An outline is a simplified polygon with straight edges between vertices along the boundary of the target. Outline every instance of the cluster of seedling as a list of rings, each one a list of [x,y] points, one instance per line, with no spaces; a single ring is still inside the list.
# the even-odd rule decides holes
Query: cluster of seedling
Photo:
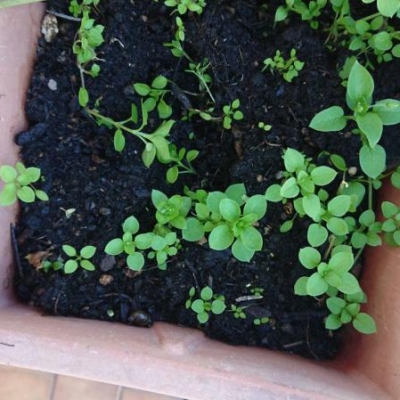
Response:
[[[292,82],[293,79],[297,77],[304,66],[304,62],[300,61],[297,57],[296,51],[293,47],[290,52],[290,56],[286,61],[284,58],[280,50],[276,50],[276,52],[273,58],[266,58],[263,62],[264,66],[261,71],[268,69],[272,72],[276,71],[283,76],[284,79],[288,82]]]
[[[151,196],[156,222],[152,231],[141,233],[139,221],[132,215],[123,222],[121,237],[111,239],[104,248],[105,253],[117,257],[124,254],[126,265],[133,271],[141,271],[147,263],[153,263],[160,269],[165,270],[170,259],[178,254],[184,241],[207,243],[211,249],[220,251],[229,249],[237,260],[248,263],[263,246],[263,236],[257,226],[267,211],[267,202],[292,203],[295,214],[280,227],[281,233],[291,230],[297,218],[308,218],[307,245],[298,252],[299,263],[310,272],[296,280],[294,290],[297,295],[315,297],[326,302],[329,313],[325,321],[326,328],[334,330],[350,322],[358,331],[369,334],[376,331],[374,319],[360,309],[367,299],[353,270],[365,246],[380,246],[383,238],[390,245],[400,245],[400,207],[388,201],[381,202],[383,221],[377,221],[373,208],[373,190],[379,188],[384,177],[389,175],[393,185],[400,189],[400,168],[386,175],[386,152],[379,143],[385,126],[400,124],[400,100],[386,99],[373,102],[374,80],[366,68],[354,58],[348,60],[342,72],[346,87],[346,103],[351,112],[347,115],[341,106],[332,106],[316,114],[309,124],[312,129],[323,132],[341,131],[350,125],[351,132],[360,136],[359,162],[364,176],[353,176],[343,158],[334,154],[328,156],[328,163],[315,163],[296,150],[289,148],[283,154],[284,169],[282,182],[269,187],[264,195],[258,194],[249,197],[243,184],[230,185],[225,191],[185,190],[184,195],[176,194],[169,197],[157,190],[153,190]],[[174,83],[160,74],[149,83],[135,82],[133,87],[140,100],[140,107],[132,103],[130,116],[121,122],[100,114],[98,101],[93,108],[88,108],[89,94],[85,86],[85,74],[95,78],[100,70],[97,48],[103,43],[103,25],[97,25],[91,14],[101,0],[71,0],[69,12],[82,19],[73,45],[81,78],[78,103],[100,124],[114,130],[114,149],[119,152],[124,150],[128,133],[143,141],[142,161],[148,168],[156,159],[163,164],[172,164],[167,171],[166,180],[173,184],[182,173],[195,173],[192,163],[200,153],[196,150],[179,149],[167,139],[175,121],[171,119],[173,110],[167,99],[173,90],[185,106],[188,119],[198,114],[203,120],[220,122],[225,130],[231,129],[232,123],[243,119],[239,98],[221,106],[221,114],[216,114],[217,105],[211,89],[213,84],[209,60],[194,61],[184,49],[185,31],[183,16],[189,12],[201,14],[206,4],[203,0],[165,0],[164,4],[180,15],[175,17],[176,32],[172,41],[165,44],[177,58],[185,58],[188,63],[187,73],[196,77],[199,89],[210,101],[205,109],[196,109]],[[286,4],[276,9],[275,22],[285,21],[291,12],[297,13],[315,29],[320,28],[319,18],[329,4],[336,15],[328,32],[328,42],[341,43],[359,54],[374,51],[379,63],[400,56],[400,32],[390,25],[389,18],[399,14],[400,4],[397,0],[377,0],[377,13],[358,20],[353,19],[349,0],[319,0],[308,2],[300,0],[286,0]],[[48,195],[32,185],[41,179],[40,169],[17,163],[15,167],[0,166],[0,177],[6,183],[0,194],[0,205],[10,205],[18,199],[28,203],[37,199],[47,201]],[[225,298],[207,287],[190,289],[186,307],[194,312],[200,324],[207,323],[211,314],[218,315],[227,310]],[[95,246],[85,246],[80,250],[66,244],[61,247],[68,259],[44,260],[44,271],[61,270],[68,275],[79,269],[93,271],[96,267],[91,261],[97,250]],[[287,61],[278,49],[274,57],[265,59],[263,70],[277,71],[289,83],[297,76],[305,64],[297,59],[296,50],[292,49]],[[228,309],[236,319],[246,319],[246,306],[232,303]],[[161,124],[148,134],[150,112],[156,112]],[[269,317],[254,318],[254,325],[268,324]],[[268,131],[272,127],[260,121],[258,128]],[[252,298],[259,298],[263,289],[259,288]],[[366,197],[367,209],[360,211]],[[331,187],[336,185],[337,189],[333,195]]]
[[[100,60],[97,56],[97,49],[104,41],[103,35],[104,27],[105,26],[97,24],[94,18],[91,18],[92,7],[98,6],[100,0],[83,0],[80,2],[77,0],[73,0],[70,2],[69,11],[76,17],[81,17],[80,26],[76,34],[76,37],[72,47],[73,52],[76,56],[76,62],[80,73],[81,85],[79,89],[78,97],[80,105],[85,108],[89,101],[89,94],[85,85],[85,75],[88,75],[94,78],[97,77],[100,71],[100,65],[96,62]]]
[[[319,18],[325,11],[333,17],[331,24],[328,29],[327,45],[332,48],[343,46],[356,53],[357,56],[364,54],[374,54],[378,62],[386,62],[391,61],[393,57],[400,58],[400,31],[395,29],[395,25],[390,23],[392,18],[399,15],[400,7],[400,3],[396,0],[376,0],[377,12],[370,14],[358,19],[353,18],[353,14],[358,14],[359,10],[357,10],[358,4],[349,0],[315,0],[307,2],[300,0],[286,0],[286,4],[278,7],[275,14],[275,22],[281,22],[286,20],[291,12],[295,13],[301,16],[302,20],[308,21],[311,27],[318,30],[320,26]],[[363,3],[373,3],[374,0],[370,1],[362,0]],[[367,64],[372,68],[373,64],[367,60]]]

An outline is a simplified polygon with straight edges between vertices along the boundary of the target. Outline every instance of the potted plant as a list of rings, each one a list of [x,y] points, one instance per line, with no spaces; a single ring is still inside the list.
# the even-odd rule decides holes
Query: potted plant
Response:
[[[396,270],[397,250],[383,246],[371,250],[367,253],[363,286],[369,297],[368,310],[375,318],[379,329],[375,335],[348,337],[339,357],[333,362],[313,362],[290,355],[252,348],[232,347],[207,339],[199,332],[158,322],[150,331],[93,321],[47,317],[40,315],[37,311],[20,304],[13,297],[10,283],[12,272],[12,249],[9,240],[9,224],[16,217],[10,208],[0,208],[1,223],[2,265],[1,271],[3,282],[0,335],[2,349],[2,363],[108,382],[149,391],[194,399],[206,398],[250,399],[291,397],[300,399],[311,398],[338,399],[361,398],[370,399],[397,398],[400,389],[396,376],[398,339],[394,333],[400,321],[396,312],[396,292],[392,284],[399,279]],[[26,67],[23,77],[20,72],[23,66],[32,63],[35,46],[35,33],[41,20],[42,8],[38,5],[4,10],[0,14],[1,47],[4,58],[13,66],[1,71],[2,92],[2,142],[0,164],[13,164],[17,155],[17,147],[12,144],[12,136],[23,128],[23,99],[28,85],[30,70]],[[388,186],[384,198],[395,202],[397,192]],[[24,26],[16,38],[8,24]]]

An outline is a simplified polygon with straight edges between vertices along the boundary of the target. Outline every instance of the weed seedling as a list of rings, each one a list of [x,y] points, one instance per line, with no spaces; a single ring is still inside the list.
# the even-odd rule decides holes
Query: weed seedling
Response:
[[[199,324],[205,324],[209,319],[211,313],[215,315],[221,314],[225,311],[226,307],[225,300],[224,296],[214,294],[212,289],[208,285],[201,290],[200,294],[200,298],[193,300],[196,291],[194,287],[191,288],[189,292],[189,297],[186,303],[186,309],[190,309],[196,313]]]
[[[231,104],[223,106],[223,127],[228,130],[231,129],[232,124],[233,120],[234,120],[238,121],[243,119],[243,114],[239,109],[240,105],[240,101],[239,99],[235,99]]]
[[[140,226],[138,220],[133,216],[129,216],[124,222],[122,226],[123,232],[124,232],[122,238],[115,238],[108,242],[105,248],[105,252],[110,255],[114,256],[123,253],[127,254],[127,258],[126,261],[129,268],[135,271],[138,271],[142,269],[144,265],[144,257],[141,252],[137,251],[137,246],[134,235],[138,232]]]
[[[64,267],[64,274],[72,274],[80,267],[88,271],[95,271],[95,266],[90,260],[94,255],[96,251],[96,247],[92,246],[86,246],[81,249],[79,254],[75,248],[69,245],[63,245],[62,250],[71,258],[65,262]]]
[[[172,108],[164,99],[165,95],[171,91],[166,89],[168,82],[167,78],[159,74],[152,82],[150,86],[144,83],[136,83],[133,85],[136,92],[141,96],[145,98],[143,106],[148,112],[152,111],[157,107],[158,114],[161,119],[167,119],[171,116],[172,112]]]
[[[17,162],[15,168],[8,165],[4,165],[0,167],[0,178],[6,183],[3,189],[0,193],[0,206],[7,206],[15,203],[17,199],[27,203],[31,203],[35,201],[35,198],[44,201],[48,201],[49,199],[47,195],[44,191],[35,189],[32,184],[40,180],[41,174],[40,168],[30,167],[26,168],[21,162]]]
[[[346,102],[348,107],[353,111],[352,115],[346,116],[342,107],[338,106],[332,106],[318,113],[312,120],[309,126],[313,129],[323,132],[342,131],[347,125],[349,120],[355,121],[357,128],[352,131],[360,135],[362,144],[359,155],[360,164],[363,171],[371,180],[377,179],[386,168],[386,153],[383,147],[378,144],[381,138],[384,125],[394,125],[400,123],[400,101],[392,99],[387,99],[379,101],[374,104],[372,102],[374,90],[374,81],[368,70],[356,61],[355,61],[350,71],[346,93]]]
[[[198,14],[201,14],[206,4],[204,0],[165,0],[164,3],[166,6],[175,8],[174,12],[178,11],[181,15],[185,14],[189,11],[194,12]]]
[[[338,329],[345,324],[352,323],[353,327],[358,331],[365,334],[371,334],[376,332],[376,325],[374,319],[367,313],[360,312],[361,304],[366,302],[366,297],[362,290],[351,295],[346,295],[342,298],[334,296],[327,299],[327,306],[330,312],[329,316],[325,319],[325,325],[326,329],[334,330]]]
[[[300,71],[304,68],[304,62],[302,62],[297,59],[296,51],[293,47],[290,52],[290,57],[286,62],[282,55],[281,51],[277,50],[273,58],[268,58],[263,61],[264,65],[261,71],[265,71],[268,68],[272,73],[276,71],[283,76],[284,79],[288,82],[292,82],[293,79],[298,76]]]

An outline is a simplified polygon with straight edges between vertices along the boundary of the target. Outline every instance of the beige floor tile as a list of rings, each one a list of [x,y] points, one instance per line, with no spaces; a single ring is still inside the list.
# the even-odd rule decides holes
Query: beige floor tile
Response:
[[[57,376],[54,391],[53,400],[116,400],[118,391],[118,386],[111,385],[103,383],[90,381],[64,376]]]
[[[54,374],[45,373],[23,369],[4,366],[0,366],[0,399],[9,400],[49,400],[54,377]]]
[[[133,389],[125,389],[127,388],[123,389],[122,396],[121,400],[182,400],[175,397],[168,396],[164,395],[156,394],[144,391]]]

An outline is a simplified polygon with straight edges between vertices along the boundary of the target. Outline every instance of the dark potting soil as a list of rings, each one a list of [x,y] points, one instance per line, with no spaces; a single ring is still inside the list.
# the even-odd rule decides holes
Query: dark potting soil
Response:
[[[150,83],[159,74],[173,81],[180,89],[166,98],[173,108],[174,125],[169,139],[179,147],[201,151],[194,165],[197,175],[181,175],[177,183],[170,185],[165,180],[166,166],[156,162],[148,169],[141,162],[142,143],[134,137],[127,137],[126,149],[118,154],[113,147],[113,131],[98,126],[78,104],[79,74],[71,48],[79,23],[59,18],[59,33],[51,44],[40,38],[34,71],[26,105],[30,128],[16,137],[25,166],[40,166],[44,180],[39,186],[49,194],[50,201],[22,204],[20,218],[16,230],[20,264],[16,274],[15,287],[20,299],[51,314],[132,323],[132,315],[136,310],[148,313],[153,321],[167,321],[181,326],[202,328],[207,336],[233,344],[268,347],[319,359],[333,358],[338,350],[338,335],[324,329],[325,305],[313,298],[294,296],[293,285],[297,278],[306,274],[297,257],[298,249],[306,245],[307,222],[297,220],[291,232],[280,235],[279,226],[293,215],[291,207],[268,203],[267,215],[259,222],[265,245],[248,264],[233,259],[230,251],[213,251],[207,246],[184,242],[181,251],[169,261],[167,271],[159,270],[154,261],[148,260],[142,272],[137,275],[128,270],[123,257],[109,258],[103,250],[108,240],[122,236],[121,223],[132,214],[140,221],[142,233],[151,230],[155,222],[150,196],[152,188],[171,194],[183,194],[185,184],[191,189],[224,190],[232,183],[244,182],[249,195],[264,193],[268,186],[278,181],[278,174],[283,168],[281,155],[284,148],[291,147],[302,151],[317,162],[327,162],[318,155],[324,151],[341,154],[350,166],[358,166],[359,138],[349,132],[326,134],[309,131],[308,123],[318,111],[331,105],[345,106],[344,93],[337,72],[346,55],[343,51],[327,51],[324,32],[313,30],[294,15],[289,22],[274,26],[273,18],[280,1],[209,1],[202,15],[192,14],[182,16],[186,29],[185,50],[196,63],[208,58],[213,82],[211,89],[216,102],[215,111],[239,98],[244,119],[233,123],[232,131],[224,130],[221,124],[207,122],[198,117],[183,122],[188,100],[196,109],[206,109],[211,105],[207,93],[199,93],[197,78],[184,71],[189,68],[186,59],[177,59],[163,44],[173,39],[175,18],[163,2],[114,0],[102,0],[94,19],[105,26],[105,42],[99,49],[101,72],[96,79],[85,77],[91,99],[101,99],[100,112],[118,121],[130,116],[131,103],[140,104],[140,98],[131,87],[134,82]],[[185,308],[189,290],[193,285],[198,289],[210,285],[214,292],[225,296],[226,304],[245,307],[246,319],[238,318],[228,309],[221,315],[211,316],[207,324],[200,326],[194,312]],[[97,269],[93,273],[80,269],[69,276],[60,271],[46,273],[40,268],[43,258],[58,259],[63,243],[79,248],[92,244],[98,249],[94,259]],[[277,48],[286,56],[296,47],[298,58],[306,63],[299,77],[288,83],[279,75],[261,71],[263,59],[274,55]],[[400,97],[400,65],[398,60],[375,69],[376,98]],[[395,129],[386,128],[384,142],[390,163],[398,162],[399,144]],[[65,1],[47,1],[47,9],[68,14]],[[146,129],[150,132],[161,123],[153,113]],[[254,288],[263,288],[262,299],[248,299]],[[252,320],[269,316],[270,322],[256,327]],[[260,121],[273,126],[268,133],[257,127]],[[66,210],[76,210],[67,217]]]

